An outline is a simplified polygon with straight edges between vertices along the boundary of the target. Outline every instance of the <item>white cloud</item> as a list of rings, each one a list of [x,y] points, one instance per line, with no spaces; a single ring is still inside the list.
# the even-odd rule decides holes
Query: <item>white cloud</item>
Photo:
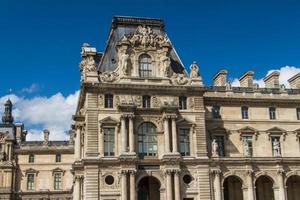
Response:
[[[33,83],[30,87],[24,88],[20,91],[23,93],[30,93],[28,94],[35,92],[37,92],[40,88],[41,87],[37,84]]]
[[[273,72],[276,71],[280,72],[279,80],[280,84],[283,84],[287,87],[285,88],[289,88],[290,86],[288,82],[288,79],[300,72],[300,68],[299,67],[289,66],[284,66],[279,69],[275,69],[269,70],[265,76],[265,77]],[[261,88],[265,87],[265,85],[263,79],[264,77],[263,77],[259,79],[254,79],[253,81],[258,84]],[[232,83],[232,86],[240,86],[240,84],[237,78],[235,78]]]
[[[28,130],[27,140],[39,140],[43,139],[42,130],[47,128],[50,132],[50,140],[65,140],[69,138],[67,131],[69,130],[72,123],[72,116],[75,112],[79,95],[79,91],[76,91],[75,93],[65,97],[60,93],[58,93],[50,97],[40,97],[26,98],[17,96],[13,94],[2,97],[0,100],[1,106],[0,104],[1,113],[3,110],[3,105],[6,100],[10,98],[14,105],[13,113],[16,121],[24,123]]]

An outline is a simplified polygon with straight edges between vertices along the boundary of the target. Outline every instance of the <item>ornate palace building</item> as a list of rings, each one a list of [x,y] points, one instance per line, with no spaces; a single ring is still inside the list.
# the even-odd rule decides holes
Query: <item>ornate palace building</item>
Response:
[[[81,80],[80,96],[72,127],[70,141],[49,141],[49,131],[44,130],[44,142],[26,142],[26,132],[21,124],[14,124],[11,113],[12,105],[8,100],[0,129],[1,160],[0,165],[0,199],[63,199],[86,200],[157,200],[161,199],[174,200],[299,200],[300,192],[300,73],[289,79],[290,89],[279,84],[279,72],[273,72],[264,78],[265,88],[259,88],[253,81],[254,72],[248,71],[239,78],[240,87],[233,87],[227,81],[227,71],[223,69],[213,77],[213,86],[204,86],[197,63],[193,62],[187,70],[182,63],[165,31],[163,21],[159,19],[124,17],[114,17],[106,46],[103,52],[99,52],[88,44],[83,45],[81,53],[82,60],[80,64]]]

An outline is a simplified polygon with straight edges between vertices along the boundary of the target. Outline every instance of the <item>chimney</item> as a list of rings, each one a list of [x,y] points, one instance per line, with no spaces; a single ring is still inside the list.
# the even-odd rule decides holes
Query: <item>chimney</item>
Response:
[[[214,85],[215,86],[226,86],[227,82],[227,70],[223,69],[221,70],[213,77]]]
[[[254,73],[253,71],[249,71],[245,73],[239,78],[240,86],[241,87],[253,87],[253,77]]]
[[[17,143],[22,143],[20,142],[24,141],[24,125],[21,123],[17,123],[15,124],[16,132],[16,139]]]
[[[50,144],[49,143],[49,136],[50,134],[49,130],[46,129],[43,131],[44,135],[44,140],[43,144],[46,145]]]
[[[280,84],[279,86],[279,77],[280,73],[277,71],[275,71],[273,72],[263,79],[266,88],[279,88]]]
[[[294,89],[300,89],[300,73],[297,74],[289,79],[288,81],[290,85],[291,88]]]

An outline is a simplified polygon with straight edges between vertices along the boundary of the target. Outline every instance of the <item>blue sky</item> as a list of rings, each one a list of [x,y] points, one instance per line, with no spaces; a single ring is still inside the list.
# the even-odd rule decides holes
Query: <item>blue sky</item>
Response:
[[[34,0],[21,1],[1,0],[0,5],[0,60],[0,97],[5,96],[10,88],[15,96],[26,100],[42,97],[48,100],[55,95],[61,93],[65,100],[79,89],[79,74],[80,50],[82,43],[87,42],[96,47],[98,51],[102,51],[107,38],[112,16],[117,15],[152,17],[162,18],[165,22],[167,32],[185,66],[188,67],[194,60],[198,62],[205,85],[211,84],[211,78],[220,68],[226,68],[229,72],[229,77],[232,81],[248,70],[253,70],[258,81],[270,70],[279,70],[285,66],[294,66],[298,71],[300,64],[300,1],[295,0],[249,1],[195,1],[163,1],[159,0],[143,1],[122,1],[118,0],[110,1],[90,1]],[[28,122],[30,127],[35,125]],[[38,124],[39,128],[45,126]]]

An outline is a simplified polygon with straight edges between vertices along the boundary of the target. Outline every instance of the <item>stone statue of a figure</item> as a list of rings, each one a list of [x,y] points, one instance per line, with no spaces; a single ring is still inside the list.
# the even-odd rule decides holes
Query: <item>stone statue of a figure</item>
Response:
[[[276,137],[273,141],[273,153],[275,157],[281,156],[280,149],[280,143]]]
[[[163,75],[164,77],[168,77],[170,72],[170,65],[171,63],[170,58],[165,55],[162,55],[160,58],[162,69]]]
[[[245,156],[251,156],[250,146],[249,141],[245,140],[247,141],[244,141],[244,150]]]
[[[218,149],[219,149],[218,144],[216,141],[216,139],[213,139],[212,144],[212,156],[217,157],[219,156]]]
[[[129,56],[128,53],[127,55],[125,51],[124,53],[120,55],[119,60],[119,67],[123,75],[128,75],[128,68],[127,70]]]
[[[194,63],[190,66],[190,78],[195,78],[199,77],[198,72],[199,72],[198,65],[197,66],[196,62],[192,62]]]

